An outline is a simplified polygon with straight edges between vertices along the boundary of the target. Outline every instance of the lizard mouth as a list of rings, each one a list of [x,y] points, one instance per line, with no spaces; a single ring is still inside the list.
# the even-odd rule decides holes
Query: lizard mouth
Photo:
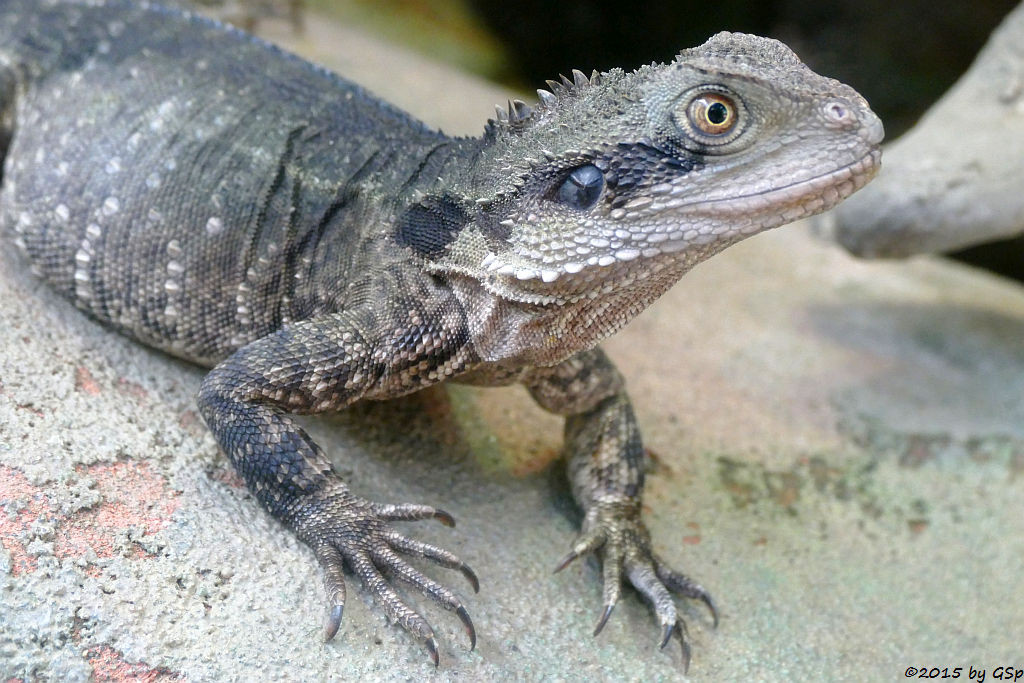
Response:
[[[855,162],[824,174],[778,187],[742,196],[688,203],[684,200],[674,205],[669,200],[664,206],[677,214],[713,214],[717,216],[752,216],[774,207],[784,207],[779,213],[780,225],[831,208],[867,184],[875,175],[880,167],[881,151],[877,146]]]
[[[857,161],[824,174],[779,187],[735,197],[688,202],[686,198],[665,194],[655,197],[642,208],[643,215],[662,218],[667,228],[640,235],[634,241],[611,246],[605,253],[576,261],[540,266],[525,262],[513,265],[492,255],[481,265],[495,277],[518,280],[517,290],[534,292],[532,298],[546,301],[559,299],[547,285],[559,281],[553,288],[571,291],[573,281],[585,282],[589,288],[595,280],[620,280],[623,275],[621,265],[632,260],[659,261],[670,254],[673,260],[680,260],[679,252],[694,249],[704,253],[694,259],[682,257],[691,266],[715,252],[746,237],[828,210],[868,183],[880,168],[881,150],[875,146]],[[682,228],[675,225],[677,218],[699,218],[691,221],[693,227]]]

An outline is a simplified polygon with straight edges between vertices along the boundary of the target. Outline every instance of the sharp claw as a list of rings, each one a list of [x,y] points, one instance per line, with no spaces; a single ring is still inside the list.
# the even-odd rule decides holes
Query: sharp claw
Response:
[[[468,565],[462,564],[459,569],[470,583],[473,588],[475,593],[479,593],[479,581],[475,573]]]
[[[470,617],[467,611],[464,607],[460,606],[456,611],[457,615],[463,623],[470,638],[471,644],[470,650],[473,651],[476,645],[476,632]]]
[[[440,509],[436,509],[432,516],[446,526],[451,527],[455,527],[456,525],[454,518],[448,513]]]
[[[663,649],[669,641],[675,628],[675,623],[663,625],[662,634],[659,649]]]
[[[436,639],[432,637],[425,640],[425,646],[436,669],[439,665],[439,658]]]
[[[557,573],[561,571],[567,567],[571,562],[575,560],[578,556],[575,550],[571,551],[563,558],[555,569],[553,573]]]
[[[680,638],[682,651],[682,662],[685,676],[688,671],[691,659],[691,650],[689,645],[684,638]]]
[[[331,609],[324,626],[324,641],[327,642],[334,638],[340,627],[343,613],[344,605],[336,604]]]
[[[615,603],[606,605],[604,610],[594,630],[593,635],[595,637],[602,631],[608,620],[615,606]]]
[[[713,628],[717,628],[719,623],[719,617],[717,609],[714,604],[710,595],[704,592],[700,597],[700,599],[709,609],[713,618]]]

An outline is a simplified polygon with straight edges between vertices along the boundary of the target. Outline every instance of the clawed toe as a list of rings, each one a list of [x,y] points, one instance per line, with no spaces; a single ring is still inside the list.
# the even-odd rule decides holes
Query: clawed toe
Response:
[[[470,652],[471,651],[475,650],[476,642],[476,634],[474,626],[468,613],[463,606],[459,606],[456,611],[457,615],[463,623],[471,642]]]
[[[475,593],[479,593],[480,587],[478,578],[474,571],[467,565],[463,563],[458,568],[465,577],[470,583]]]
[[[600,618],[594,630],[593,635],[595,637],[602,631],[613,611],[615,606],[613,603],[606,605]]]
[[[328,544],[322,544],[315,548],[315,553],[324,573],[324,582],[325,590],[330,606],[329,613],[324,625],[324,642],[329,641],[334,638],[340,626],[342,618],[346,596],[346,591],[343,570],[343,556],[337,549]]]
[[[330,610],[324,628],[324,642],[332,640],[339,630],[342,619],[344,609],[344,605],[340,604],[335,604]]]
[[[578,557],[577,553],[574,551],[570,551],[567,555],[563,557],[555,568],[552,573],[556,574],[562,571]]]
[[[427,650],[435,667],[438,668],[439,662],[438,646],[435,638],[431,637],[426,639],[424,643]]]
[[[454,612],[463,624],[470,642],[470,650],[475,649],[477,638],[474,624],[460,598],[450,589],[428,577],[403,559],[400,555],[424,558],[444,567],[458,570],[470,584],[475,592],[479,592],[479,581],[474,571],[457,556],[441,548],[402,536],[387,524],[392,521],[414,521],[432,518],[454,527],[454,519],[447,512],[429,506],[405,504],[399,505],[376,504],[354,497],[345,489],[339,489],[335,494],[311,501],[295,525],[300,537],[312,547],[323,570],[329,609],[324,624],[324,641],[331,640],[339,630],[344,612],[345,590],[344,568],[348,568],[357,576],[392,623],[396,623],[422,642],[435,666],[439,664],[438,645],[431,626],[424,617],[408,605],[390,583],[396,579],[414,588],[447,610]]]
[[[418,521],[432,518],[449,527],[455,527],[455,521],[452,515],[445,511],[431,506],[414,504],[382,504],[378,503],[371,506],[379,519],[387,522],[396,521]]]
[[[713,627],[717,628],[719,621],[719,613],[709,592],[700,585],[688,577],[672,569],[659,558],[654,557],[655,571],[658,578],[669,590],[684,597],[699,600],[705,604],[713,618]]]
[[[684,673],[688,670],[691,659],[691,649],[687,637],[687,628],[685,623],[681,618],[677,618],[675,622],[663,624],[659,649],[664,649],[674,634],[680,642],[682,661],[682,665]]]
[[[719,624],[719,613],[710,595],[706,592],[697,597],[708,607],[713,620],[713,628],[717,628]]]
[[[687,672],[691,661],[691,648],[685,636],[685,624],[681,621],[680,621],[677,628],[681,647],[682,665],[684,674]]]
[[[574,544],[572,549],[557,565],[555,572],[559,572],[580,556],[595,551],[602,562],[604,608],[593,632],[596,637],[605,627],[619,598],[623,582],[628,581],[650,604],[661,626],[659,648],[663,649],[675,634],[680,642],[684,671],[689,666],[691,655],[685,622],[678,615],[673,594],[702,601],[709,610],[716,628],[718,623],[718,611],[709,593],[701,586],[684,575],[674,571],[651,552],[649,536],[639,517],[639,509],[627,509],[623,506],[610,505],[606,507],[598,506],[588,511],[583,533]]]
[[[448,527],[453,528],[456,526],[455,520],[453,516],[442,510],[438,509],[433,512],[432,517]]]

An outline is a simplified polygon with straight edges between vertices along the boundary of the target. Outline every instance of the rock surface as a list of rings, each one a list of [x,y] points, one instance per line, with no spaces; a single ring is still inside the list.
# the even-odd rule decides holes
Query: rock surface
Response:
[[[897,680],[911,667],[981,667],[1024,666],[1024,577],[1024,290],[966,268],[924,258],[903,264],[858,262],[810,237],[805,226],[790,226],[738,245],[699,267],[606,347],[628,379],[653,462],[647,493],[648,521],[661,554],[713,590],[724,618],[715,632],[700,605],[685,605],[694,651],[690,676],[700,680]],[[335,418],[308,420],[310,431],[362,495],[440,504],[460,521],[456,530],[419,523],[412,532],[461,554],[480,574],[481,592],[473,596],[457,574],[426,568],[465,595],[481,640],[472,654],[456,618],[426,605],[442,644],[440,670],[353,585],[341,632],[330,645],[321,643],[322,593],[312,554],[258,508],[198,420],[192,401],[203,371],[125,340],[89,321],[4,253],[0,263],[0,680],[247,680],[671,680],[680,677],[679,652],[656,650],[657,628],[646,606],[629,592],[598,639],[590,635],[600,609],[599,571],[584,561],[553,577],[550,571],[572,541],[577,518],[557,458],[562,428],[518,389],[437,388],[391,403],[360,406]],[[496,90],[311,17],[299,49],[451,132],[476,133],[500,96]]]
[[[947,251],[1024,232],[1024,3],[1014,10],[993,34],[972,67],[942,99],[931,108],[914,128],[885,150],[882,170],[873,183],[824,219],[821,225],[852,253],[870,257],[897,257],[920,253]]]

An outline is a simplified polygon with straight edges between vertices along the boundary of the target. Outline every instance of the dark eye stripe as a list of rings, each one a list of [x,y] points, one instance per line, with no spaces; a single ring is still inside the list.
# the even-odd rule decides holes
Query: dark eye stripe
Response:
[[[558,201],[573,209],[582,210],[587,210],[593,207],[600,197],[605,185],[603,173],[593,165],[585,165],[574,170],[566,179],[558,189],[556,197]]]

